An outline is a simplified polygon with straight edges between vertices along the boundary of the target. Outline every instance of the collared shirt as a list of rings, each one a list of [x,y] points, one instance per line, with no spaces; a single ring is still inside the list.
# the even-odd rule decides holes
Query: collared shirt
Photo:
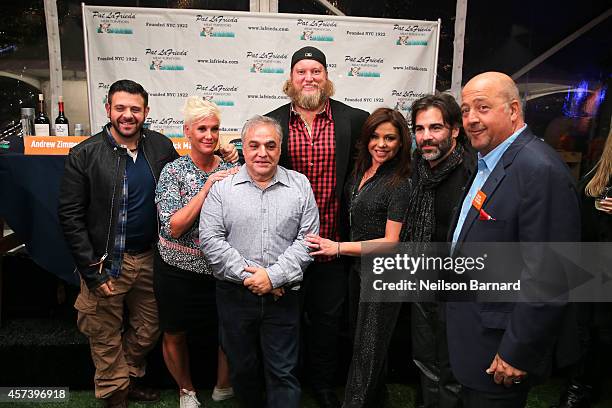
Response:
[[[119,277],[121,271],[123,256],[125,249],[127,217],[128,195],[128,182],[126,170],[124,171],[121,193],[119,197],[119,207],[117,223],[114,239],[114,245],[111,254],[111,270],[109,271],[109,275],[115,278]],[[110,131],[110,126],[105,126],[106,134],[112,145],[118,148],[125,148],[128,153],[132,153],[127,148],[118,144],[115,140]],[[134,155],[130,155],[130,159],[135,160],[137,156]]]
[[[467,194],[462,204],[461,210],[456,227],[454,231],[452,240],[451,253],[453,252],[468,213],[472,207],[472,202],[475,197],[487,180],[492,171],[496,167],[503,155],[509,147],[517,138],[527,125],[524,125],[496,147],[483,157],[480,153],[477,154],[478,162],[477,173]]]
[[[205,200],[200,216],[199,232],[201,247],[216,278],[240,284],[252,274],[244,271],[245,266],[265,268],[274,288],[297,283],[302,280],[303,271],[312,260],[304,238],[307,233],[319,233],[319,217],[313,193],[307,178],[303,174],[278,166],[276,174],[265,189],[260,187],[249,176],[246,165],[240,171],[214,184]]]
[[[129,188],[127,171],[127,167],[123,174],[123,180],[119,200],[119,206],[117,222],[114,238],[114,244],[111,253],[111,268],[108,272],[111,277],[118,278],[121,272],[123,257],[126,247],[127,226],[128,216],[128,208]],[[136,163],[140,147],[140,143],[137,151],[132,152],[124,145],[119,145],[111,134],[110,125],[104,127],[107,136],[111,144],[115,147],[125,149],[128,157]]]
[[[337,227],[337,222],[339,206],[339,199],[336,195],[336,185],[337,181],[336,168],[336,162],[335,131],[329,99],[321,112],[317,114],[310,129],[298,112],[291,106],[289,122],[288,151],[291,165],[294,170],[306,175],[312,187],[320,215],[320,236],[338,241],[340,239]],[[330,257],[316,257],[321,261],[330,260]]]

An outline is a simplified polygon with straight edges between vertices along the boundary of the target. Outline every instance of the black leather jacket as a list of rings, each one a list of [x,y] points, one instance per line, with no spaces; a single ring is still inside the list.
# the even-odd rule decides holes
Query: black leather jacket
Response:
[[[127,150],[112,144],[105,129],[104,130],[71,149],[66,161],[60,192],[58,211],[59,219],[65,238],[80,274],[90,289],[96,288],[109,279],[100,267],[100,263],[105,254],[109,254],[104,261],[105,267],[110,267],[113,248],[124,174],[126,166]],[[170,139],[159,133],[145,129],[140,142],[145,156],[156,182],[164,165],[176,159],[178,155]]]

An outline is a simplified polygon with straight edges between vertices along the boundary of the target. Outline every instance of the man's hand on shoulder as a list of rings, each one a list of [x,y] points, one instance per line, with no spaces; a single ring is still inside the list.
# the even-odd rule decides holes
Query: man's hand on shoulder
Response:
[[[493,374],[493,378],[496,384],[502,384],[507,387],[514,385],[520,384],[522,380],[527,374],[527,372],[521,370],[513,367],[507,363],[497,354],[496,354],[489,368],[486,370],[487,374]]]
[[[237,149],[234,144],[230,143],[227,144],[219,148],[219,152],[222,156],[223,160],[227,162],[234,163],[238,161],[239,157],[239,155]]]
[[[269,277],[267,272],[264,268],[252,267],[245,267],[245,271],[253,275],[243,281],[244,286],[245,286],[252,292],[260,296],[269,293],[273,289],[272,284]]]

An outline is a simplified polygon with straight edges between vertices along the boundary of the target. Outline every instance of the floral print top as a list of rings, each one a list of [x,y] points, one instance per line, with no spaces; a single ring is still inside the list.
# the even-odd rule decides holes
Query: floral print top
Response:
[[[211,274],[212,272],[205,259],[200,249],[199,240],[199,216],[192,225],[180,238],[173,238],[170,233],[170,218],[177,211],[187,205],[190,200],[201,190],[210,175],[216,172],[229,169],[237,165],[222,161],[217,168],[210,172],[205,172],[198,168],[189,155],[185,155],[168,164],[163,168],[157,185],[155,201],[157,205],[160,222],[160,229],[158,246],[159,252],[163,260],[170,265],[183,269],[199,273]]]

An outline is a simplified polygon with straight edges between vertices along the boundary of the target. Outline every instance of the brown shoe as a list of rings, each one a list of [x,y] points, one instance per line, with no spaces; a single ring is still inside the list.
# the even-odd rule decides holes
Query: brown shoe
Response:
[[[147,402],[156,402],[160,400],[160,391],[149,387],[145,387],[138,384],[134,378],[130,378],[130,384],[128,388],[127,398],[132,401]]]
[[[111,394],[111,396],[107,398],[103,399],[104,405],[105,408],[126,408],[128,407],[127,403],[127,399],[128,391],[127,389],[123,390],[117,391],[115,393]]]

